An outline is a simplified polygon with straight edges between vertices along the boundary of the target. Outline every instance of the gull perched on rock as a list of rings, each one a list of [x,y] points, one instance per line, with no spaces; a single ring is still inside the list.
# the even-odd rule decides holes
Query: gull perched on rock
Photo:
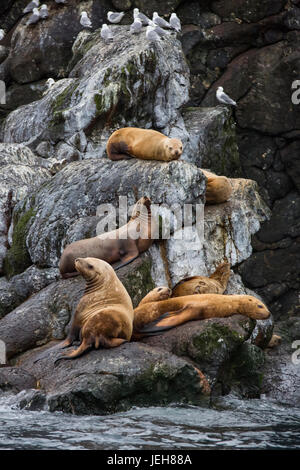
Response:
[[[23,13],[24,14],[26,14],[32,12],[35,7],[36,9],[39,5],[39,0],[33,0],[24,8]]]
[[[34,7],[32,15],[29,18],[26,24],[27,25],[31,25],[35,24],[39,21],[40,17],[39,11],[36,7],[35,9]]]
[[[50,78],[46,81],[45,86],[46,90],[43,92],[43,96],[45,96],[53,85],[55,84],[55,80],[52,78]]]
[[[109,28],[107,24],[103,24],[101,29],[101,33],[100,34],[102,38],[106,41],[112,40],[113,38],[113,33],[111,29]]]
[[[107,19],[112,23],[116,24],[120,22],[125,14],[124,12],[113,12],[109,11],[107,14]]]
[[[150,20],[149,25],[150,26],[152,27],[154,32],[155,32],[160,36],[162,37],[168,35],[169,33],[165,30],[159,26],[158,26],[153,23],[154,22]]]
[[[179,19],[176,14],[177,13],[172,13],[169,22],[171,27],[177,31],[178,32],[182,31],[181,30],[181,23]]]
[[[142,22],[143,25],[148,25],[150,20],[146,15],[140,12],[138,8],[134,8],[133,12],[134,18],[134,19],[139,18]]]
[[[237,106],[237,103],[233,100],[223,91],[223,87],[219,86],[216,92],[216,96],[219,102],[220,102],[224,104],[228,104],[230,105]]]
[[[46,4],[43,4],[40,9],[39,12],[41,20],[42,19],[47,19],[49,15],[48,8]]]
[[[130,29],[130,33],[135,34],[139,33],[142,29],[143,25],[142,26],[142,22],[139,18],[135,18],[134,22],[131,24]]]
[[[169,23],[165,20],[159,16],[157,12],[155,12],[154,11],[152,20],[154,24],[162,28],[171,28],[170,23]]]
[[[0,41],[2,41],[4,39],[5,35],[5,31],[2,29],[0,29]]]
[[[92,24],[91,21],[88,16],[86,11],[81,12],[80,23],[84,28],[92,28]]]
[[[148,25],[146,31],[146,38],[150,41],[160,41],[160,37],[158,33],[156,32],[155,32],[154,28],[150,25]]]

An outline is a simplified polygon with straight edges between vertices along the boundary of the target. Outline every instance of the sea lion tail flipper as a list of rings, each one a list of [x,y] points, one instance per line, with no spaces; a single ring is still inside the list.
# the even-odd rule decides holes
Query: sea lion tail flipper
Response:
[[[67,348],[68,347],[72,345],[73,341],[73,339],[67,337],[64,341],[59,343],[48,349],[39,354],[33,362],[34,363],[38,362],[40,360],[45,358],[49,356],[49,352],[50,353],[54,350]]]
[[[120,142],[108,142],[107,149],[107,153],[109,158],[114,161],[132,158],[132,157],[129,152],[129,148],[127,144],[122,141],[118,141]]]
[[[113,267],[115,271],[127,265],[133,261],[137,258],[138,258],[139,254],[137,254],[137,255],[131,258],[126,260],[127,261],[122,262],[122,258],[121,261],[121,262],[114,263],[112,266]]]
[[[137,332],[142,334],[145,336],[149,336],[162,334],[163,332],[173,328],[189,320],[183,318],[180,314],[184,312],[189,306],[185,306],[177,311],[171,312],[167,312],[163,314],[158,318],[152,322],[146,325],[141,329]]]
[[[55,359],[54,364],[55,366],[60,360],[67,359],[73,359],[78,357],[82,355],[86,352],[92,348],[92,345],[88,343],[86,343],[83,339],[83,341],[79,347],[71,352],[67,354],[63,354],[59,356]]]

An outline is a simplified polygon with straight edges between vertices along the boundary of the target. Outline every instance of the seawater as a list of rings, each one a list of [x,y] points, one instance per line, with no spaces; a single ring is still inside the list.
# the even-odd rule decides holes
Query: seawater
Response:
[[[14,403],[14,397],[0,398],[0,449],[15,449],[44,450],[49,449],[76,450],[93,449],[100,450],[183,449],[300,449],[300,408],[290,407],[266,399],[244,400],[229,396],[220,399],[211,409],[194,406],[175,405],[163,407],[134,408],[129,411],[103,416],[82,416],[70,415],[58,412],[20,410]]]

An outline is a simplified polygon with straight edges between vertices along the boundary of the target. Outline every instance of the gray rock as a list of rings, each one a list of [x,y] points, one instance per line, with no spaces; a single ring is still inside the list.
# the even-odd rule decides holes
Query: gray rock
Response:
[[[182,359],[170,353],[138,343],[130,343],[114,349],[93,351],[77,360],[60,362],[57,366],[53,367],[54,353],[32,365],[32,363],[38,352],[33,352],[21,361],[22,366],[25,370],[30,369],[38,379],[42,390],[47,393],[47,403],[50,411],[61,411],[78,414],[103,414],[126,410],[133,406],[161,405],[173,402],[190,403],[194,404],[207,403],[207,397],[203,393],[203,388],[198,375],[194,367]]]
[[[34,376],[28,371],[19,367],[0,367],[0,392],[10,392],[17,393],[24,389],[28,389],[36,387],[36,380]]]
[[[58,280],[59,276],[58,268],[53,268],[42,270],[39,269],[34,266],[32,266],[23,273],[15,276],[8,281],[4,278],[0,278],[0,318],[1,318],[18,306],[31,295],[38,292],[49,284]]]
[[[23,199],[26,195],[31,193],[37,187],[50,178],[50,174],[42,165],[41,159],[35,156],[29,149],[22,145],[6,144],[1,143],[0,146],[0,177],[1,181],[0,196],[0,273],[2,273],[3,263],[9,244],[9,238],[8,234],[13,220],[12,213],[15,204]],[[16,240],[11,243],[14,245]]]

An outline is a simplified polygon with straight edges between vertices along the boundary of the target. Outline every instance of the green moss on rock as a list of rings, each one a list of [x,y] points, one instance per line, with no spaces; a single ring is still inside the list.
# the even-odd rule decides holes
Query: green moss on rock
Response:
[[[17,220],[14,221],[14,229],[12,239],[12,246],[8,251],[4,260],[3,270],[5,275],[9,278],[17,274],[21,273],[29,267],[32,263],[31,259],[26,246],[26,239],[28,226],[31,218],[35,215],[35,211],[31,208],[26,212]]]

